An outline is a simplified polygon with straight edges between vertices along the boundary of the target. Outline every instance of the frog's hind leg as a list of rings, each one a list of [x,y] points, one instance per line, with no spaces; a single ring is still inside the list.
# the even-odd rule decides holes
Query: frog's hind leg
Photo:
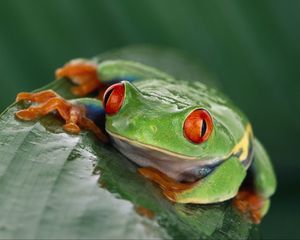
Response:
[[[254,159],[252,164],[248,171],[248,175],[241,188],[238,194],[235,198],[233,203],[240,211],[246,214],[249,214],[252,219],[255,223],[259,223],[263,217],[267,213],[270,203],[269,197],[274,194],[276,187],[276,179],[273,168],[271,164],[270,160],[266,152],[260,143],[256,138],[254,141]]]
[[[97,70],[97,65],[95,62],[87,60],[81,59],[75,59],[77,60],[73,60],[66,64],[61,68],[57,69],[55,74],[57,79],[59,79],[65,77],[71,79],[71,81],[77,85],[71,89],[73,93],[74,94],[78,96],[85,96],[99,89],[102,85],[98,77]]]
[[[233,203],[236,208],[241,212],[250,218],[255,224],[259,224],[264,216],[267,212],[270,204],[270,200],[264,198],[256,192],[250,189],[244,188],[243,190],[243,188],[238,192],[237,196],[233,199]]]

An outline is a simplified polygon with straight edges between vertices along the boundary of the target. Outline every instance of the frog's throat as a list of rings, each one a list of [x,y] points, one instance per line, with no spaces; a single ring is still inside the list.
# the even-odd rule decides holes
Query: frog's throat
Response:
[[[209,165],[216,165],[232,156],[236,156],[244,165],[247,169],[251,163],[253,156],[253,133],[251,125],[247,124],[245,132],[241,139],[233,148],[231,152],[227,155],[221,158],[210,159],[204,160],[197,157],[188,156],[180,154],[150,145],[144,144],[138,141],[127,138],[117,134],[111,132],[106,129],[109,135],[115,140],[120,140],[121,142],[125,142],[138,149],[146,149],[151,150],[155,152],[158,152],[166,156],[179,160],[184,160],[197,161],[201,160],[202,166]]]

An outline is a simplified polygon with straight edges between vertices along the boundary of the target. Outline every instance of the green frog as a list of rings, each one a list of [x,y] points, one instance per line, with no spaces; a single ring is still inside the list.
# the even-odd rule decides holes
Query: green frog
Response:
[[[56,70],[56,79],[67,78],[75,84],[71,91],[80,98],[69,100],[64,99],[54,92],[50,90],[34,93],[19,93],[16,101],[30,101],[33,105],[16,113],[17,118],[28,121],[36,119],[53,112],[60,116],[65,122],[63,129],[72,134],[78,134],[83,128],[95,133],[102,142],[111,144],[124,155],[139,166],[138,172],[147,178],[158,184],[165,196],[171,201],[179,203],[207,204],[221,202],[234,198],[234,203],[241,211],[250,213],[254,222],[259,222],[268,210],[270,196],[276,191],[276,180],[272,165],[268,156],[260,142],[254,137],[251,125],[244,113],[233,104],[231,100],[218,90],[198,81],[185,81],[153,67],[136,62],[124,60],[107,60],[99,62],[85,59],[77,59],[69,62],[62,67]],[[92,98],[86,96],[95,91],[99,93],[98,97]]]

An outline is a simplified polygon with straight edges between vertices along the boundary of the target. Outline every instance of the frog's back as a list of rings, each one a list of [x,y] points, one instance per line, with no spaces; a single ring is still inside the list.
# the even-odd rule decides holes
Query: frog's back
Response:
[[[208,107],[212,104],[225,105],[232,104],[230,100],[219,91],[200,82],[195,82],[183,80],[163,79],[164,80],[152,79],[138,81],[134,83],[141,92],[146,96],[148,96],[154,99],[164,100],[167,103],[174,104],[180,109],[185,108],[190,106],[194,106],[199,104]]]

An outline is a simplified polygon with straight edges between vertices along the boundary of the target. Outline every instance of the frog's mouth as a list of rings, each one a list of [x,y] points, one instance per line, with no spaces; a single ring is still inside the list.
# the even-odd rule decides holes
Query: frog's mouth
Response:
[[[233,149],[229,155],[219,159],[199,159],[196,157],[185,156],[152,146],[147,145],[134,140],[128,139],[117,134],[107,131],[111,137],[113,144],[121,153],[141,167],[147,167],[156,169],[174,180],[178,182],[194,182],[207,176],[214,168],[222,163],[227,159],[232,156],[238,157],[246,168],[248,168],[253,158],[253,153],[251,129],[245,133],[245,134],[241,140]]]

